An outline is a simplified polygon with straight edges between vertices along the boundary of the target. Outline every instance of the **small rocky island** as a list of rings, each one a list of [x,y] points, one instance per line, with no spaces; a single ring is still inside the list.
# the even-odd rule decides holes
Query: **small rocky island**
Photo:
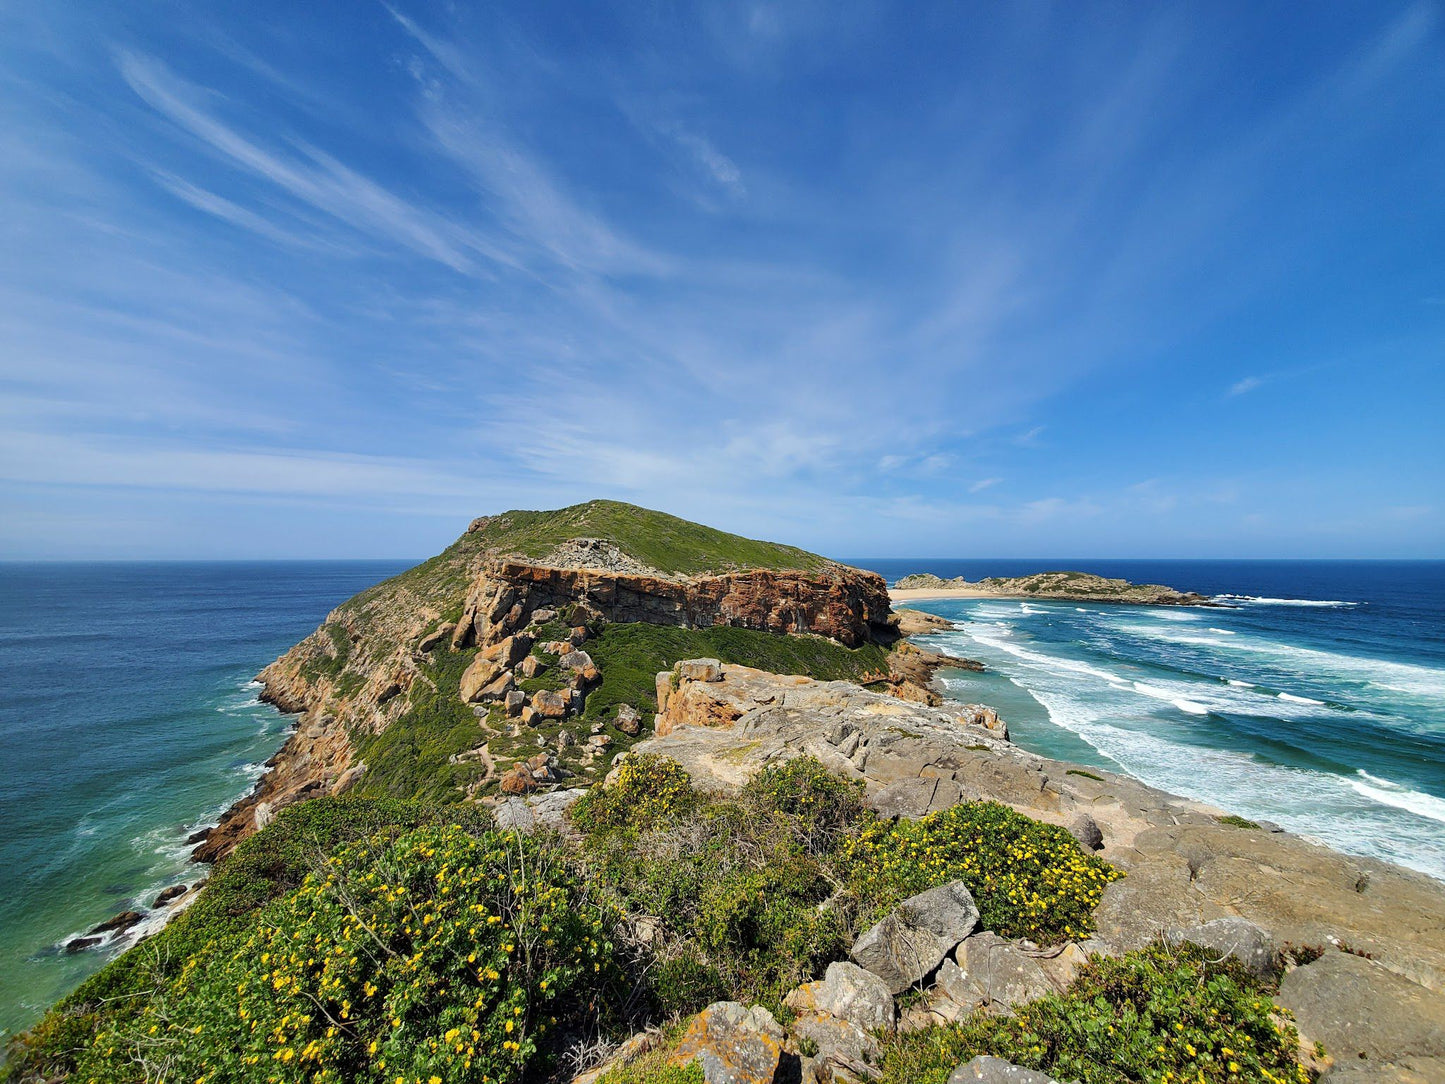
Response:
[[[894,598],[952,597],[994,597],[1161,606],[1217,606],[1210,597],[1157,584],[1135,584],[1123,579],[1105,577],[1078,571],[1051,571],[1016,577],[990,577],[971,582],[963,577],[947,579],[926,573],[905,576],[894,584]]]

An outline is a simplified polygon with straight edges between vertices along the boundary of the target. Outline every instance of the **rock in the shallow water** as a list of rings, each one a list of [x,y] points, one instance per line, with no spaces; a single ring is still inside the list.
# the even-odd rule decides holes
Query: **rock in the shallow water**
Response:
[[[169,887],[160,892],[153,902],[151,907],[156,908],[164,906],[184,895],[189,887],[184,884],[178,884]]]
[[[621,704],[618,709],[616,719],[617,728],[622,732],[630,736],[635,736],[640,733],[641,725],[641,715],[637,709],[627,704]]]
[[[715,682],[723,680],[722,663],[718,659],[702,658],[677,662],[675,670],[681,680],[688,681]]]
[[[980,914],[970,892],[960,880],[920,893],[904,901],[881,921],[857,939],[850,951],[853,960],[882,979],[892,993],[897,994],[913,985],[935,969],[947,954],[975,928]]]
[[[749,1009],[736,1002],[716,1002],[693,1018],[670,1062],[681,1067],[695,1061],[700,1065],[706,1084],[772,1084],[782,1056],[786,1033],[769,1012],[759,1005]]]
[[[1300,1033],[1307,1042],[1321,1042],[1338,1065],[1445,1057],[1445,997],[1414,983],[1369,960],[1353,954],[1331,950],[1309,965],[1294,969],[1282,979],[1276,1001],[1293,1014]]]
[[[99,924],[88,931],[89,936],[112,932],[120,933],[143,921],[144,916],[139,912],[132,910],[126,910]]]
[[[97,936],[84,936],[74,938],[64,944],[64,951],[69,954],[77,953],[100,945],[104,939]]]
[[[983,931],[966,939],[955,954],[962,984],[977,991],[979,1001],[992,1008],[1003,1009],[1030,1001],[1054,992],[1055,988],[1048,975],[1036,960],[1022,951],[1018,945],[989,931]],[[955,1000],[960,999],[950,991]]]
[[[1068,824],[1068,830],[1084,850],[1091,852],[1100,850],[1104,845],[1104,839],[1102,831],[1093,817],[1087,814],[1079,814]]]
[[[981,1055],[957,1067],[948,1079],[948,1084],[1058,1084],[1055,1080],[1043,1073],[1018,1066],[1003,1059],[987,1055]]]
[[[567,714],[570,706],[570,698],[564,697],[561,693],[549,690],[542,690],[532,694],[531,705],[536,714],[544,718],[562,718]]]
[[[1211,950],[1221,956],[1237,958],[1253,975],[1264,976],[1274,967],[1275,948],[1268,934],[1257,925],[1239,917],[1226,917],[1190,927],[1171,929],[1165,937],[1170,944],[1189,942]]]
[[[887,985],[879,976],[852,963],[834,962],[828,966],[823,979],[802,985],[788,995],[784,1003],[801,1013],[823,1013],[851,1022],[864,1030],[891,1029],[894,1025],[896,1009],[893,996]]]

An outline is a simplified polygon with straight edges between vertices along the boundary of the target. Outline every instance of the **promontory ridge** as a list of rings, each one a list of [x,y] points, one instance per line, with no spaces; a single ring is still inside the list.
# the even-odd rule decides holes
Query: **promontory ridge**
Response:
[[[993,708],[948,701],[934,673],[979,665],[930,650],[927,637],[948,622],[913,610],[894,613],[883,577],[788,546],[755,541],[626,504],[598,500],[551,512],[514,511],[479,519],[444,553],[343,603],[309,636],[261,672],[265,697],[297,721],[258,785],[197,842],[196,858],[214,864],[204,888],[161,903],[175,917],[158,932],[123,952],[11,1045],[6,1079],[17,1081],[319,1081],[625,1084],[838,1084],[986,1081],[1430,1081],[1445,1077],[1445,884],[1386,863],[1349,855],[1100,769],[1042,758],[1019,748]],[[1042,598],[1199,605],[1203,596],[1061,573],[961,587]],[[949,582],[909,578],[914,591]]]

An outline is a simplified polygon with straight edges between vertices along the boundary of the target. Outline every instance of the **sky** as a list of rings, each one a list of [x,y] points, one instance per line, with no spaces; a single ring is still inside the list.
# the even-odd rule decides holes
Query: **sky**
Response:
[[[142,2],[10,1],[0,8],[0,558],[424,557],[451,542],[474,515],[611,497],[839,556],[1445,557],[1445,7],[1440,3],[716,3]]]

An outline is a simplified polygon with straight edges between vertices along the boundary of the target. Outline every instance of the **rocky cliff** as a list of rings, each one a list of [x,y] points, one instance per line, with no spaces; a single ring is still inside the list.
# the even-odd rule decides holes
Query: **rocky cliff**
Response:
[[[582,645],[604,623],[641,623],[691,629],[727,626],[771,633],[821,636],[849,648],[897,638],[884,579],[791,547],[741,538],[658,513],[613,502],[594,502],[550,513],[514,512],[474,520],[461,539],[441,555],[342,604],[316,631],[262,671],[263,699],[299,716],[296,728],[251,794],[231,808],[194,851],[197,860],[214,861],[293,801],[348,790],[368,771],[357,746],[386,734],[401,718],[454,733],[473,714],[479,735],[473,745],[450,756],[485,765],[484,780],[494,782],[509,766],[495,763],[499,744],[515,754],[536,736],[547,744],[583,746],[593,758],[607,747],[606,735],[526,730],[523,724],[576,717],[602,677]],[[902,687],[903,675],[879,674]]]

